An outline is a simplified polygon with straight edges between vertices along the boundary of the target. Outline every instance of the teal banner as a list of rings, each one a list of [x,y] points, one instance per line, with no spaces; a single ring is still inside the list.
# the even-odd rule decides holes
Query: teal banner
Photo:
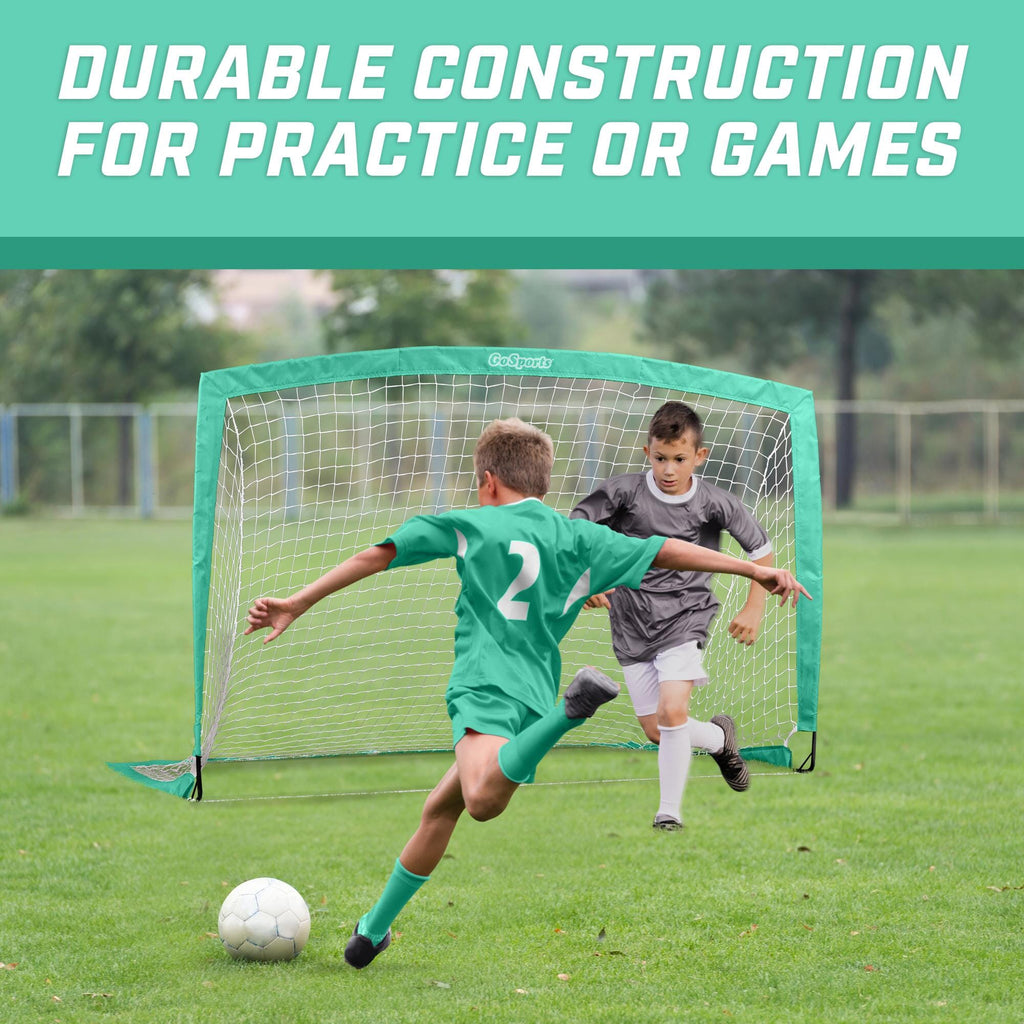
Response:
[[[1022,136],[1006,120],[1022,99],[1017,53],[1024,12],[1017,4],[864,1],[856,5],[739,0],[733,4],[568,2],[351,4],[313,0],[297,3],[60,3],[19,6],[6,14],[0,66],[7,157],[1,164],[3,265],[301,266],[585,266],[1020,266],[1024,252],[1024,206],[1019,199]]]

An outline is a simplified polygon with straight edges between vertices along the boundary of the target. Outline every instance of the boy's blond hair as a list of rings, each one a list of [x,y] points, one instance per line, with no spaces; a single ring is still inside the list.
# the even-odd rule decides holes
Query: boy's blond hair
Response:
[[[527,496],[544,497],[550,488],[551,473],[554,459],[553,443],[547,434],[516,417],[503,420],[494,420],[485,429],[478,440],[474,452],[474,467],[479,484],[484,483],[484,474],[488,471],[508,488]]]

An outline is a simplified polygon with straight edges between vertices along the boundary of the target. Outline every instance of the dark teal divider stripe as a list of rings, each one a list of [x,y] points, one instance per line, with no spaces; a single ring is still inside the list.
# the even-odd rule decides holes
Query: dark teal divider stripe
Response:
[[[1024,238],[1018,237],[554,237],[403,237],[382,235],[371,237],[10,237],[0,240],[0,268],[288,268],[436,268],[459,267],[502,268],[789,268],[940,268],[986,269],[1024,266]]]

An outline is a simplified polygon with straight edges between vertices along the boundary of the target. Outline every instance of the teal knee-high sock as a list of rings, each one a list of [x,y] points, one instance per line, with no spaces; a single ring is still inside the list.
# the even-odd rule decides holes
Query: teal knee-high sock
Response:
[[[410,872],[396,859],[395,867],[385,886],[384,891],[373,908],[361,917],[358,926],[359,933],[370,939],[375,945],[382,941],[395,918],[430,876],[417,875]]]
[[[501,747],[498,754],[499,768],[511,782],[523,783],[529,780],[539,763],[561,737],[571,729],[583,724],[584,718],[571,719],[566,716],[564,698],[544,716]]]

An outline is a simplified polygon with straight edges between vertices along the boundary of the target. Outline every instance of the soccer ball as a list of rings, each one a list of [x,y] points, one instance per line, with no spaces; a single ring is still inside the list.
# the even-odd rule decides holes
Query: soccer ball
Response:
[[[292,959],[301,952],[309,936],[311,922],[308,907],[300,893],[289,884],[274,878],[260,877],[241,883],[230,892],[222,904],[218,920],[218,933],[226,950],[233,958],[256,961],[275,961]]]

